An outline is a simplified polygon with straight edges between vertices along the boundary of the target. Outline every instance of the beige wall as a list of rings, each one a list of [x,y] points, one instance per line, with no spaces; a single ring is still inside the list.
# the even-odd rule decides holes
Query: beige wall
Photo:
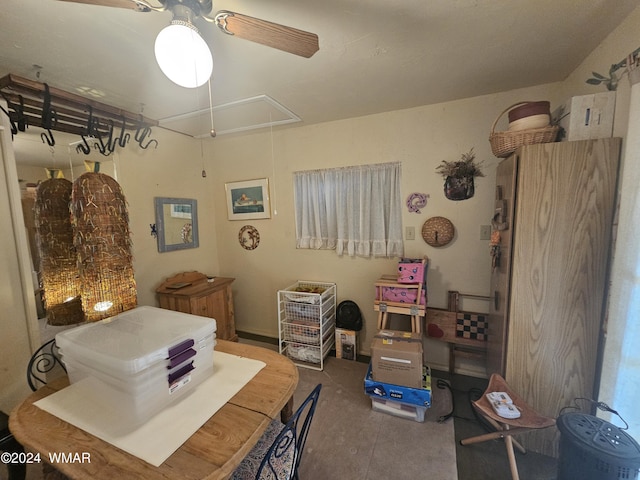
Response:
[[[160,142],[157,149],[142,150],[133,145],[129,146],[125,155],[121,155],[115,161],[118,178],[129,204],[130,227],[132,232],[135,276],[138,288],[138,302],[142,305],[157,305],[155,289],[166,278],[179,272],[196,270],[209,274],[218,274],[217,227],[216,212],[213,207],[214,183],[217,177],[215,165],[207,166],[207,177],[202,176],[203,160],[199,141],[161,129],[154,129],[154,137]],[[158,253],[157,240],[150,235],[150,224],[155,223],[154,197],[170,197],[195,199],[198,203],[199,248],[172,252]]]
[[[296,250],[292,172],[302,170],[397,161],[402,163],[402,199],[415,191],[429,194],[427,205],[419,215],[404,209],[403,225],[416,228],[416,240],[405,241],[405,255],[411,257],[429,256],[431,262],[428,277],[429,305],[446,308],[448,290],[481,295],[489,295],[490,258],[488,241],[480,239],[480,225],[489,225],[493,207],[495,168],[499,160],[491,154],[488,138],[491,125],[500,112],[517,101],[550,98],[558,85],[546,85],[528,89],[323,124],[273,131],[273,142],[269,131],[232,138],[223,136],[205,145],[217,167],[215,194],[220,269],[223,274],[235,277],[236,322],[239,330],[274,337],[278,337],[276,292],[299,279],[333,282],[337,284],[338,301],[351,298],[360,306],[365,320],[359,344],[362,353],[368,354],[372,336],[376,332],[377,314],[373,309],[374,283],[382,274],[395,272],[397,259],[372,259],[339,257],[332,251]],[[241,222],[227,220],[224,184],[228,182],[268,177],[277,215],[270,219]],[[442,160],[456,160],[472,147],[484,165],[485,177],[476,179],[476,195],[471,199],[457,203],[446,199],[443,193],[443,180],[434,170]],[[455,241],[443,248],[432,248],[421,239],[420,232],[425,219],[438,215],[450,218],[456,229]],[[260,231],[260,246],[252,251],[243,250],[237,242],[238,230],[245,224],[251,224]],[[427,360],[441,369],[448,361],[445,345],[427,340]],[[465,304],[465,308],[487,310],[487,303]]]

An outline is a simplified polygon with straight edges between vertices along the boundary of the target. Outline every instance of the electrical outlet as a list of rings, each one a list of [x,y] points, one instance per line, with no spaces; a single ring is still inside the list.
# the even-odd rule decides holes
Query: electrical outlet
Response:
[[[491,236],[491,226],[489,225],[481,225],[480,228],[480,240],[490,240]]]
[[[405,239],[408,240],[415,240],[415,227],[411,226],[407,226],[405,229]]]

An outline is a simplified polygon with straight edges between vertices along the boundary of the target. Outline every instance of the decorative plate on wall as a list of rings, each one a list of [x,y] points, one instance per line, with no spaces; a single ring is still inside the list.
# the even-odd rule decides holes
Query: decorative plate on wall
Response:
[[[254,227],[250,225],[244,225],[240,230],[238,236],[239,242],[242,247],[247,250],[252,250],[258,247],[260,239],[259,231]]]
[[[422,229],[422,236],[425,242],[430,245],[436,247],[444,246],[451,242],[455,233],[455,229],[451,221],[443,217],[438,216],[436,217],[432,217],[426,220]]]

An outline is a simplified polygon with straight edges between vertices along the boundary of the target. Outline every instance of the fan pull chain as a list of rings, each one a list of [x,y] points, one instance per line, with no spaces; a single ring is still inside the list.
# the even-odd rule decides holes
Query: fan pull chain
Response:
[[[211,78],[209,78],[208,81],[209,106],[210,112],[210,117],[211,125],[210,136],[215,139],[216,133],[214,125],[213,110],[212,93],[211,82]],[[204,150],[202,138],[201,139],[201,148],[202,170],[202,177],[205,178],[207,174],[205,169],[204,162]]]
[[[216,136],[216,131],[214,125],[213,109],[212,98],[211,79],[209,79],[208,84],[209,89],[209,93],[210,115],[211,125],[210,136],[213,138],[217,137]]]
[[[201,137],[200,142],[201,151],[202,169],[202,177],[204,178],[207,176],[204,163],[204,156],[203,141]]]

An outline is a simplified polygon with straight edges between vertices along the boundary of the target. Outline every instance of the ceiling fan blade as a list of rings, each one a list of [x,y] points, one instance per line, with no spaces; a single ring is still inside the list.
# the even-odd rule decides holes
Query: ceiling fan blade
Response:
[[[120,8],[132,9],[138,11],[149,11],[151,10],[142,3],[138,3],[133,0],[58,0],[61,1],[93,5]]]
[[[215,23],[226,33],[306,58],[310,57],[319,50],[318,36],[315,34],[263,20],[229,11],[221,11],[216,14]]]

